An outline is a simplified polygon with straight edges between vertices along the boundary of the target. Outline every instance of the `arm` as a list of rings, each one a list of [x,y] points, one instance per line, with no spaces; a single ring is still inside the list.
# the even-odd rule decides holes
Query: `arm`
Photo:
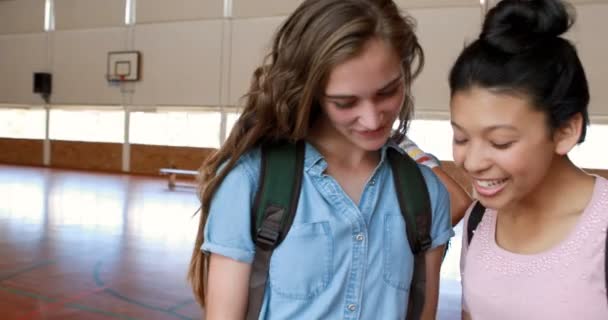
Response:
[[[472,319],[467,311],[463,310],[462,311],[462,320],[472,320]]]
[[[205,309],[205,320],[230,319],[244,320],[247,312],[249,285],[249,280],[255,253],[255,247],[251,235],[251,207],[257,186],[257,175],[259,164],[259,158],[258,153],[251,153],[243,156],[235,166],[226,176],[215,192],[209,208],[209,214],[204,229],[204,241],[201,249],[208,257],[207,274],[203,276],[206,282]]]
[[[437,175],[448,191],[450,195],[450,201],[451,223],[453,227],[460,222],[464,216],[467,209],[471,204],[472,200],[468,193],[450,176],[439,166],[437,166],[432,168],[433,172]]]
[[[442,245],[430,250],[425,254],[426,276],[425,297],[423,310],[421,316],[421,320],[435,320],[437,311],[439,290],[440,274],[440,269],[445,247],[446,246]]]
[[[211,254],[209,263],[207,299],[205,303],[205,320],[214,320],[218,319],[225,320],[241,320],[245,319],[247,309],[248,299],[249,279],[251,272],[251,265],[246,263],[241,262],[216,254]]]

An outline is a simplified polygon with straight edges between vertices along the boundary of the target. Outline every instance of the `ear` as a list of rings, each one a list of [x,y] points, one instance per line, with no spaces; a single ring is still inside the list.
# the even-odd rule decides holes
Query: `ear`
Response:
[[[582,114],[578,113],[573,116],[570,119],[554,132],[553,138],[555,143],[555,152],[560,155],[565,155],[575,146],[576,146],[580,138],[582,132],[582,128],[584,124]]]

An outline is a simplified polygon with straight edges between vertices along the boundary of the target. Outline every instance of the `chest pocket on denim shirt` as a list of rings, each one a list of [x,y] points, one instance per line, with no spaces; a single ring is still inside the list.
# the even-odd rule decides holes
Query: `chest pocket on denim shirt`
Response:
[[[413,272],[413,256],[405,231],[405,222],[402,214],[389,214],[384,217],[383,254],[383,277],[385,282],[391,287],[405,291],[408,291],[410,286]]]
[[[329,222],[315,222],[292,226],[286,238],[274,251],[271,258],[269,276],[272,291],[284,296],[295,299],[308,299],[312,298],[324,290],[329,284],[333,275],[333,240]]]

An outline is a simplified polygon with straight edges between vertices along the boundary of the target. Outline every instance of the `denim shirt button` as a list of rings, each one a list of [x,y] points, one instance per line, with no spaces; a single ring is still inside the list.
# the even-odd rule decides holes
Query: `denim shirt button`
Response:
[[[366,238],[365,237],[363,233],[360,233],[356,235],[355,238],[358,241],[362,241]]]
[[[352,312],[354,312],[356,310],[357,306],[354,304],[349,304],[347,307],[348,310]]]

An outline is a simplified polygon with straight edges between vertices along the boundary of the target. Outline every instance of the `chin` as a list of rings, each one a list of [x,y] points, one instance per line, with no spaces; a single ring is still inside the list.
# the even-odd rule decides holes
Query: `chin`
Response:
[[[513,202],[507,199],[494,198],[490,198],[482,197],[478,196],[477,200],[486,208],[495,210],[499,210],[509,206],[509,205]]]
[[[357,143],[358,146],[363,149],[367,151],[377,151],[381,149],[386,143],[387,139],[382,140],[365,142],[361,142]]]

